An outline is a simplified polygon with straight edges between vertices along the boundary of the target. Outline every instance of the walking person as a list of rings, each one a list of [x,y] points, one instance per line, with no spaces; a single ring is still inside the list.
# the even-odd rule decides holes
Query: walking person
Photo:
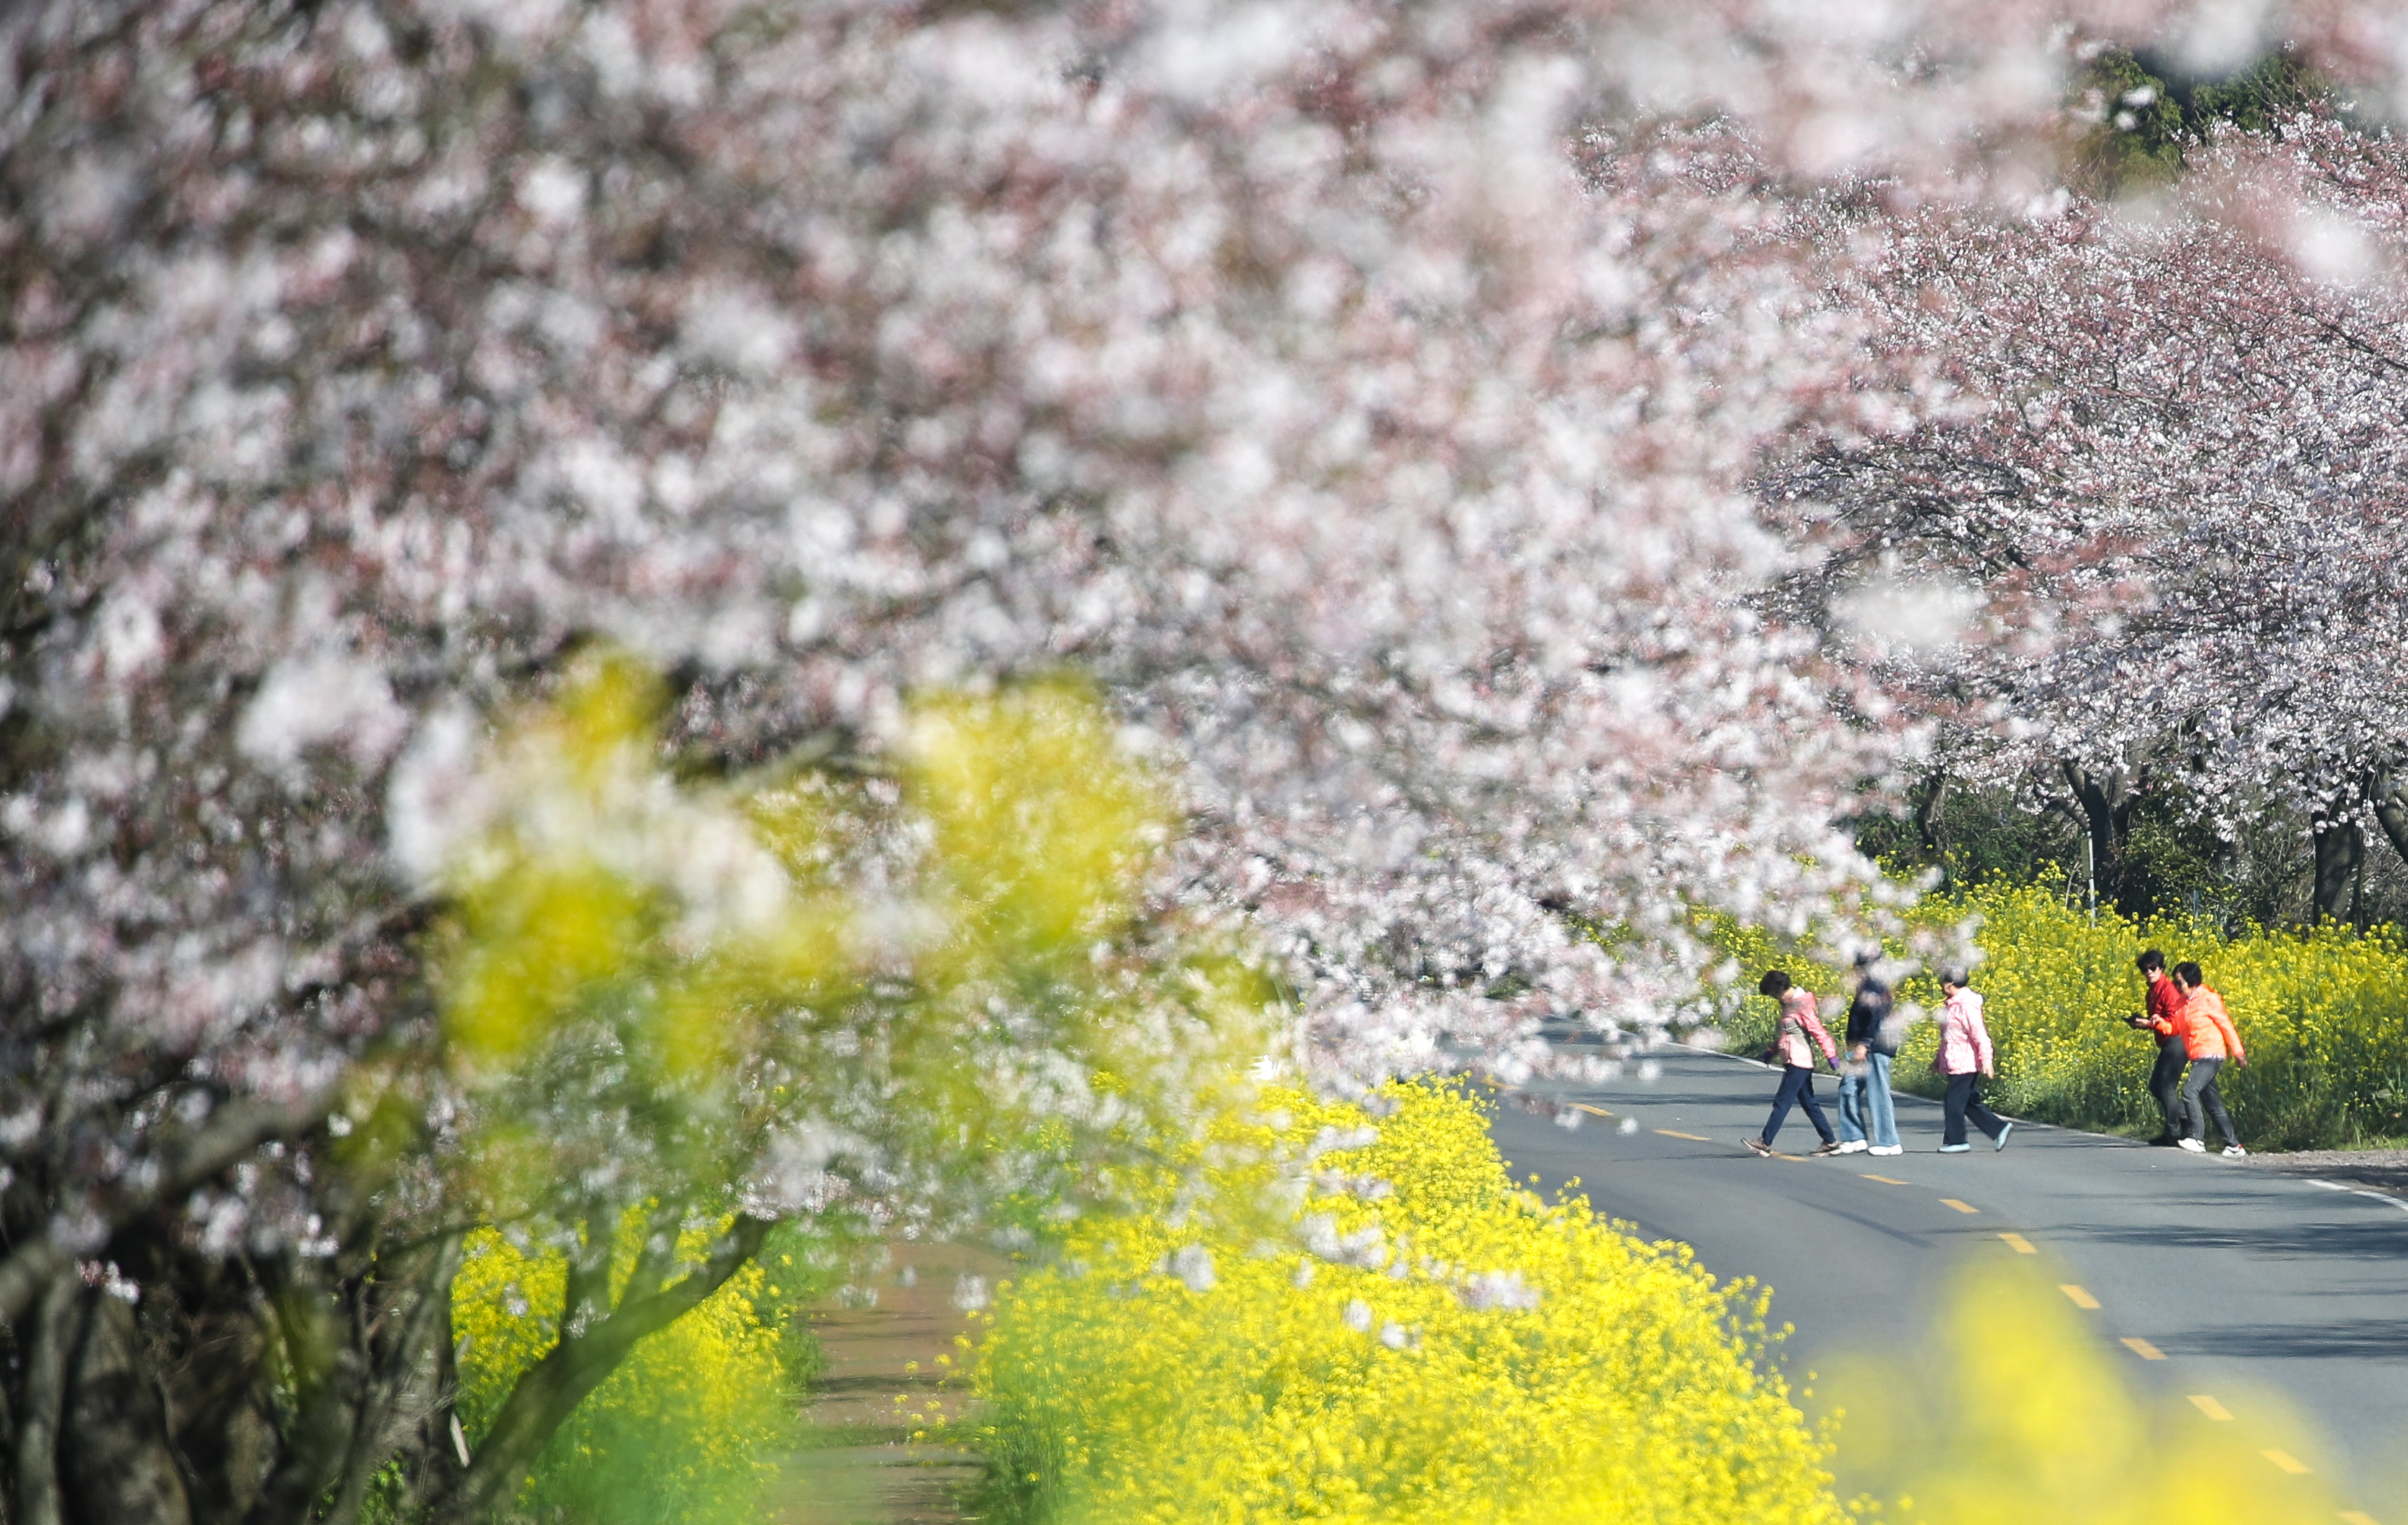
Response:
[[[2220,995],[2205,984],[2200,965],[2187,960],[2175,965],[2172,977],[2183,998],[2177,1019],[2176,1039],[2187,1056],[2189,1068],[2179,1093],[2184,1112],[2179,1147],[2188,1152],[2204,1153],[2205,1118],[2212,1117],[2225,1144],[2222,1156],[2236,1159],[2246,1155],[2216,1086],[2220,1070],[2228,1059],[2238,1067],[2246,1067],[2245,1051]]]
[[[1943,994],[1939,1049],[1932,1066],[1945,1076],[1943,1154],[1969,1151],[1965,1126],[1969,1118],[1992,1140],[1994,1150],[2005,1147],[2014,1124],[1998,1116],[1979,1097],[1978,1081],[1995,1076],[1995,1055],[1984,1018],[1984,997],[1970,989],[1966,971],[1951,968],[1941,975]]]
[[[2155,1035],[2157,1050],[2148,1082],[2149,1091],[2161,1110],[2162,1133],[2149,1142],[2156,1147],[2174,1147],[2185,1131],[2182,1086],[2186,1057],[2178,1031],[2183,997],[2167,970],[2162,951],[2150,948],[2135,960],[2146,981],[2146,1012],[2127,1019],[2131,1026]]]
[[[1856,956],[1856,988],[1850,1005],[1843,1040],[1850,1064],[1838,1085],[1842,1153],[1864,1152],[1883,1157],[1903,1153],[1897,1133],[1889,1072],[1896,1053],[1895,1035],[1888,1027],[1894,1005],[1891,989],[1875,972],[1877,950],[1867,949]]]
[[[1793,1104],[1801,1106],[1823,1142],[1814,1152],[1822,1156],[1838,1152],[1840,1145],[1813,1090],[1816,1046],[1837,1072],[1836,1046],[1820,1021],[1813,992],[1794,985],[1785,971],[1769,971],[1759,983],[1759,991],[1780,1002],[1779,1028],[1774,1047],[1783,1066],[1781,1083],[1762,1133],[1742,1141],[1756,1154],[1770,1156],[1774,1152],[1772,1145]]]

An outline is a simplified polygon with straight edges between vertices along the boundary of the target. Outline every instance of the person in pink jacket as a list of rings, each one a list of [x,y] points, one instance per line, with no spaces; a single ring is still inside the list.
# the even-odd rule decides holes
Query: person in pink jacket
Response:
[[[1796,986],[1784,971],[1773,970],[1763,976],[1758,991],[1781,1003],[1776,1048],[1784,1076],[1763,1133],[1742,1141],[1756,1154],[1770,1156],[1774,1152],[1772,1144],[1793,1104],[1801,1105],[1822,1140],[1816,1155],[1838,1153],[1839,1142],[1813,1091],[1815,1045],[1837,1074],[1837,1047],[1820,1021],[1813,992]]]
[[[1983,1014],[1984,997],[1969,989],[1967,972],[1951,968],[1941,975],[1943,995],[1939,1049],[1932,1066],[1945,1076],[1943,1153],[1968,1152],[1966,1123],[1968,1117],[1992,1140],[1994,1149],[2003,1149],[2014,1126],[1985,1105],[1978,1094],[1978,1080],[1995,1076],[1995,1056]]]

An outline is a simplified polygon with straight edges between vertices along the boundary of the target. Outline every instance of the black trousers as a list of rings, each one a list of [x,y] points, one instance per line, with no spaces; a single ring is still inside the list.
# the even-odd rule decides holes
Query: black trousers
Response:
[[[1769,1147],[1773,1142],[1793,1104],[1800,1105],[1820,1137],[1826,1143],[1835,1142],[1835,1135],[1813,1090],[1814,1071],[1809,1067],[1784,1065],[1781,1084],[1760,1139]]]
[[[1980,1099],[1977,1090],[1978,1074],[1964,1074],[1948,1076],[1944,1099],[1944,1144],[1958,1145],[1967,1143],[1966,1123],[1969,1118],[1988,1136],[1995,1140],[2005,1127],[2005,1122]]]
[[[2183,1136],[2203,1140],[2206,1118],[2213,1118],[2228,1147],[2240,1144],[2237,1132],[2222,1101],[2216,1081],[2225,1060],[2221,1058],[2205,1058],[2189,1061],[2189,1072],[2182,1086],[2181,1099],[2185,1105]]]
[[[2173,1037],[2159,1042],[2148,1083],[2150,1092],[2161,1110],[2164,1135],[2169,1138],[2181,1136],[2184,1132],[2186,1108],[2182,1098],[2184,1072],[2186,1060],[2182,1042]]]

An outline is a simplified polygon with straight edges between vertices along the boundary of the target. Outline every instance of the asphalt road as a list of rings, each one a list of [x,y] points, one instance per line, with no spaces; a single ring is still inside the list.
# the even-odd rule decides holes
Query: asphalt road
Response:
[[[2262,1161],[2231,1162],[2037,1124],[2019,1124],[2006,1150],[1994,1153],[1976,1130],[1973,1153],[1942,1157],[1939,1105],[1900,1095],[1898,1105],[1903,1156],[1805,1158],[1818,1139],[1796,1109],[1775,1143],[1789,1158],[1756,1158],[1739,1140],[1762,1129],[1777,1076],[1769,1068],[1728,1057],[1670,1048],[1657,1054],[1661,1076],[1594,1089],[1531,1087],[1529,1097],[1580,1117],[1577,1130],[1507,1105],[1492,1129],[1508,1161],[1551,1193],[1573,1176],[1596,1211],[1635,1224],[1644,1238],[1685,1241],[1717,1276],[1753,1276],[1773,1290],[1770,1323],[1794,1325],[1780,1359],[1796,1379],[1846,1351],[1899,1347],[1925,1328],[1946,1274],[1965,1257],[2034,1255],[2138,1385],[2191,1398],[2209,1419],[2227,1412],[2236,1445],[2284,1447],[2284,1458],[2321,1472],[2385,1525],[2408,1525],[2408,1202],[2285,1174]],[[2282,1428],[2266,1392],[2288,1398],[2321,1432],[2322,1442]],[[1826,1071],[1815,1090],[1837,1127],[1833,1080]]]

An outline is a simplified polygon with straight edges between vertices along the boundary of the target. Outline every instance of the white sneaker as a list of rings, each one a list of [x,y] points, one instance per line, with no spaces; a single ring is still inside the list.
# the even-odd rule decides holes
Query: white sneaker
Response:
[[[1937,1152],[1946,1154],[1969,1152],[1970,1148],[1970,1143],[1958,1143],[1956,1144],[1942,1144]]]
[[[1842,1141],[1834,1152],[1840,1154],[1849,1154],[1868,1152],[1870,1148],[1868,1141],[1862,1140]]]
[[[2178,1140],[2178,1147],[2187,1152],[2204,1154],[2205,1148],[2202,1141],[2194,1138],[2185,1137]]]
[[[2222,1152],[2222,1157],[2229,1159],[2245,1157],[2247,1151],[2243,1147],[2235,1144],[2226,1146]]]
[[[1886,1157],[1899,1156],[1904,1152],[1902,1145],[1891,1145],[1887,1146],[1872,1146],[1865,1151],[1870,1156]]]

